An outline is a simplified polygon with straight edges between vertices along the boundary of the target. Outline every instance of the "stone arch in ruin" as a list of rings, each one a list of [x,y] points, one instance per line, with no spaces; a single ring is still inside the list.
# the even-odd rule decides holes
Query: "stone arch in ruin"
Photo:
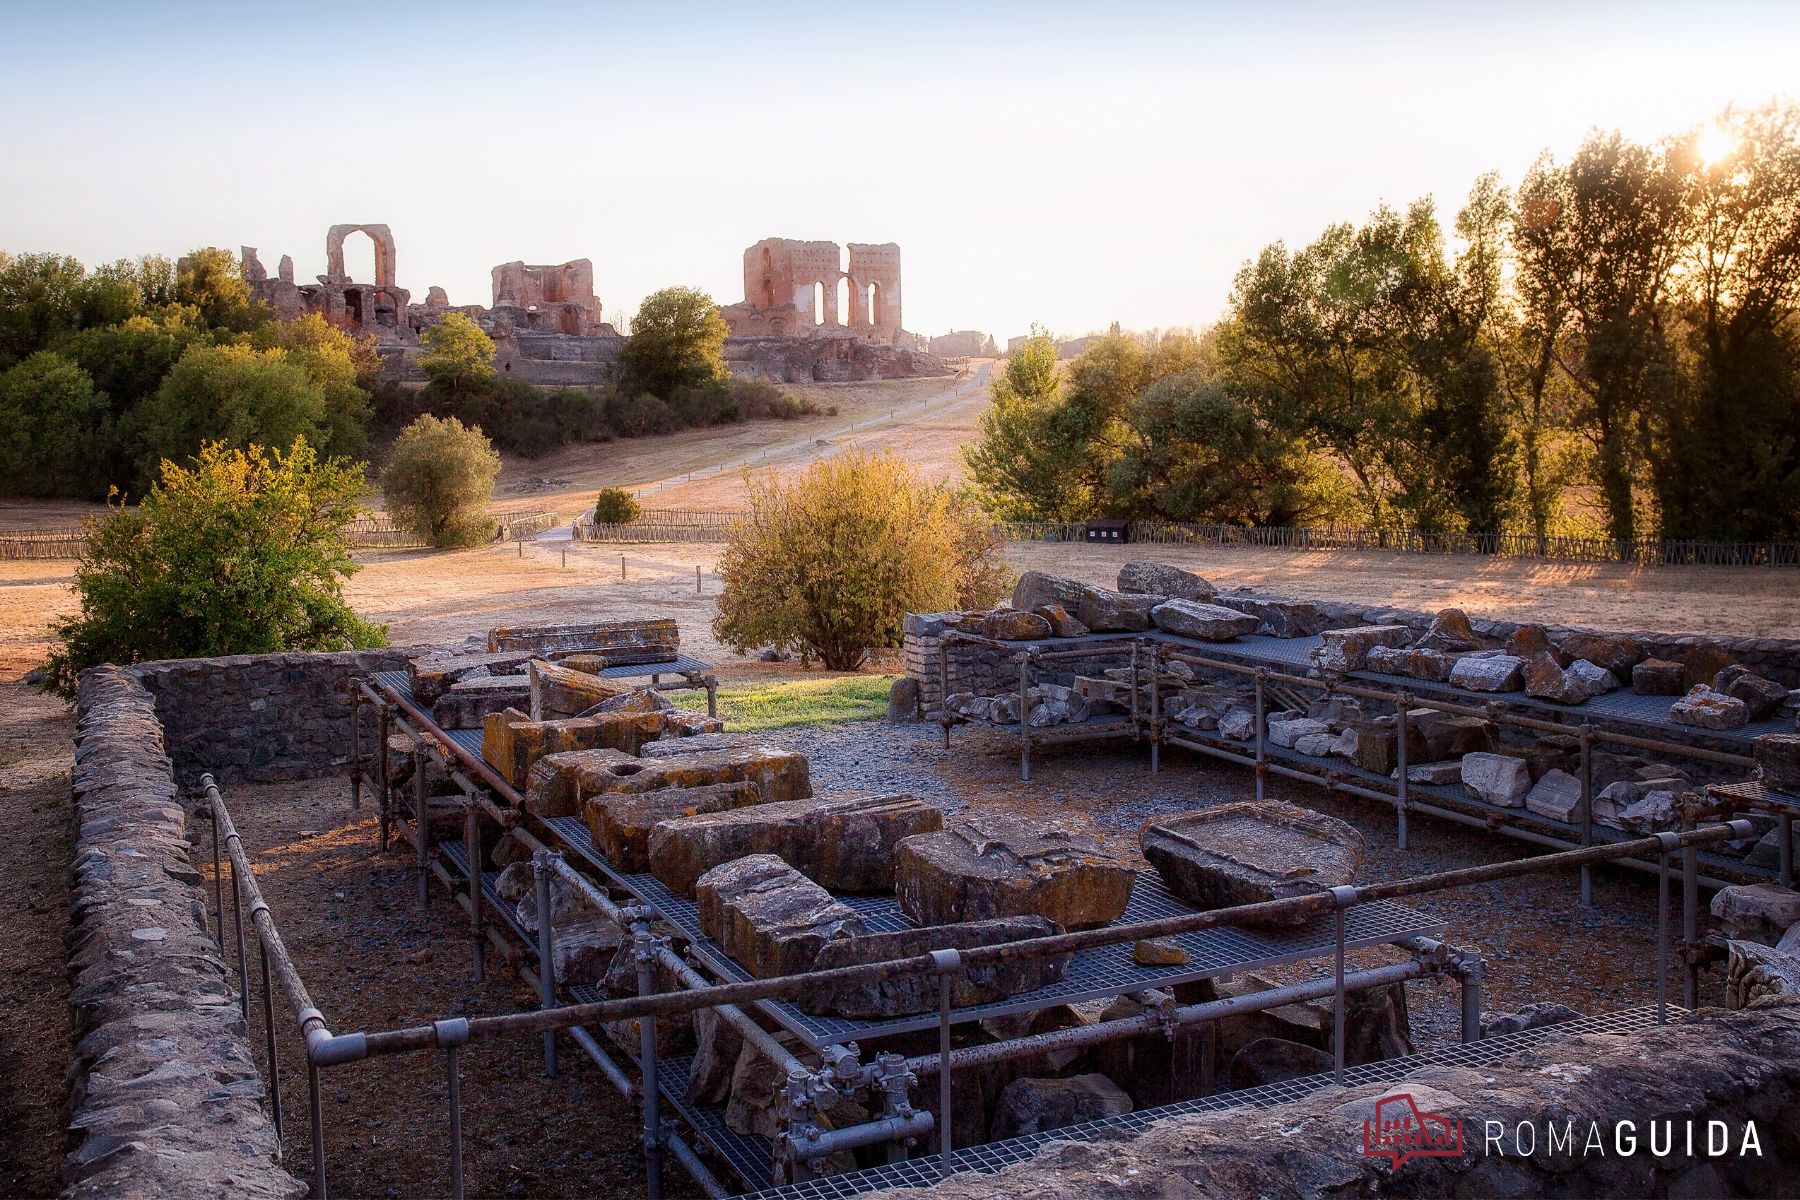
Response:
[[[360,232],[368,236],[375,246],[375,274],[374,285],[379,288],[392,288],[395,284],[396,249],[391,231],[386,224],[341,224],[330,227],[326,238],[327,274],[334,281],[347,279],[344,263],[344,242],[349,235]]]

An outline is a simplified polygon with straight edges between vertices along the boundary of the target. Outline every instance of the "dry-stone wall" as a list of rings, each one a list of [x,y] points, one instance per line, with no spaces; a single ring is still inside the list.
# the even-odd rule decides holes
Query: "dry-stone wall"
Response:
[[[1103,1200],[1377,1195],[1467,1197],[1788,1195],[1800,1173],[1800,1001],[1790,999],[1732,1014],[1712,1009],[1632,1037],[1591,1034],[1545,1044],[1475,1070],[1451,1067],[1422,1068],[1397,1084],[1325,1090],[1297,1103],[1165,1119],[1134,1138],[1051,1142],[1033,1159],[995,1175],[957,1174],[930,1189],[871,1192],[870,1200],[1006,1200],[1053,1195]],[[1396,1171],[1390,1158],[1363,1154],[1362,1121],[1373,1116],[1378,1098],[1410,1093],[1419,1109],[1463,1123],[1463,1152],[1457,1156],[1412,1158]],[[1672,1153],[1652,1154],[1652,1122],[1674,1122]],[[1714,1120],[1724,1125],[1726,1153],[1709,1156],[1706,1143]],[[1572,1121],[1573,1149],[1550,1148],[1547,1127],[1560,1139]],[[1744,1153],[1748,1123],[1755,1122],[1758,1153]],[[1498,1123],[1498,1142],[1488,1143],[1489,1121]],[[1593,1127],[1599,1128],[1600,1146],[1588,1144]]]
[[[184,836],[184,815],[155,702],[134,669],[102,668],[84,674],[80,689],[73,787],[76,830],[68,958],[77,1049],[70,1075],[70,1125],[76,1140],[61,1169],[71,1197],[298,1197],[308,1189],[277,1164],[278,1143],[263,1101],[264,1092],[218,942],[208,927],[206,895]]]
[[[175,760],[182,782],[192,784],[202,772],[211,772],[222,785],[235,782],[275,782],[318,777],[343,764],[349,755],[352,681],[372,671],[403,670],[415,650],[389,649],[328,654],[290,653],[150,662],[131,669],[155,697],[170,757]],[[373,736],[378,718],[365,707],[365,734]]]

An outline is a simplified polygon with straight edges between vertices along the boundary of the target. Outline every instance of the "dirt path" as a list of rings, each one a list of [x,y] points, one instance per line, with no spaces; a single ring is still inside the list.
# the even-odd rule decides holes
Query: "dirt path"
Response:
[[[1,669],[0,710],[0,824],[7,832],[0,849],[0,913],[6,914],[7,932],[0,942],[0,1114],[0,1196],[47,1196],[59,1190],[56,1174],[64,1148],[65,1075],[72,1057],[65,951],[71,850],[69,776],[73,720],[62,704],[17,682],[17,673]]]

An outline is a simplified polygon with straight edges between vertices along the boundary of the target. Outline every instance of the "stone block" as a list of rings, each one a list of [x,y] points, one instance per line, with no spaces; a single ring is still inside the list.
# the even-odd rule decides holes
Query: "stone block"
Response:
[[[1449,681],[1453,686],[1472,691],[1493,693],[1517,690],[1522,686],[1523,661],[1513,656],[1501,654],[1490,656],[1471,655],[1459,659],[1452,670]]]
[[[1493,751],[1498,743],[1498,734],[1494,723],[1484,718],[1467,715],[1446,713],[1433,709],[1413,709],[1408,714],[1409,726],[1416,726],[1424,740],[1424,753],[1416,756],[1418,761],[1432,761],[1458,757],[1471,751]],[[1409,755],[1414,753],[1409,741]]]
[[[1279,638],[1311,637],[1321,632],[1329,622],[1317,605],[1309,602],[1231,594],[1215,597],[1215,603],[1238,610],[1258,619],[1260,633]]]
[[[1683,673],[1682,680],[1684,689],[1690,689],[1703,684],[1710,686],[1720,671],[1733,664],[1734,658],[1722,645],[1710,642],[1702,642],[1689,649],[1682,658]]]
[[[1466,614],[1458,608],[1444,608],[1437,613],[1426,633],[1416,644],[1416,648],[1451,653],[1475,651],[1483,648],[1482,640],[1474,631]]]
[[[618,869],[632,874],[650,870],[649,846],[654,829],[664,822],[758,805],[763,799],[759,785],[746,780],[693,787],[662,788],[642,793],[606,794],[582,802],[582,813],[594,846]]]
[[[624,695],[634,690],[630,685],[542,660],[533,660],[529,665],[529,715],[534,722],[574,717],[607,700]]]
[[[413,698],[419,705],[431,705],[455,683],[463,679],[522,674],[532,655],[528,652],[515,651],[484,654],[446,654],[425,656],[408,661],[408,671]]]
[[[1092,1073],[1063,1079],[1024,1078],[1012,1082],[1000,1094],[991,1131],[991,1140],[1009,1139],[1132,1112],[1134,1103],[1126,1093],[1103,1074]]]
[[[1556,647],[1551,641],[1544,626],[1536,624],[1526,624],[1518,627],[1508,639],[1503,649],[1505,654],[1529,661],[1540,653],[1550,653],[1557,661],[1559,666],[1566,666],[1570,660],[1568,655]]]
[[[1302,736],[1296,739],[1293,747],[1298,753],[1311,757],[1326,757],[1332,754],[1337,743],[1337,735],[1329,733],[1321,733]]]
[[[667,661],[673,658],[679,646],[679,634],[676,621],[670,617],[645,619],[495,628],[487,631],[488,652],[523,650],[545,655],[568,651],[590,650],[604,652],[613,665]]]
[[[827,941],[812,967],[819,970],[919,956],[941,948],[958,950],[1049,936],[1063,931],[1056,923],[1043,917],[1023,916],[932,926]],[[893,975],[870,983],[818,989],[795,1002],[803,1012],[861,1020],[933,1011],[939,1003],[939,980],[934,976],[916,973],[908,975]],[[1024,956],[973,966],[952,982],[952,1006],[963,1007],[991,1003],[1060,981],[1071,956],[1066,954],[1028,958]]]
[[[1639,800],[1623,809],[1619,816],[1619,824],[1628,831],[1644,835],[1680,829],[1682,825],[1681,794],[1670,790],[1655,790],[1648,792]]]
[[[1071,610],[1078,607],[1088,586],[1078,581],[1033,570],[1022,573],[1015,585],[1012,597],[1013,608],[1023,611],[1029,611],[1051,604],[1059,604]]]
[[[1097,587],[1085,587],[1077,608],[1077,618],[1094,632],[1140,632],[1151,628],[1150,613],[1160,601],[1159,596],[1129,595]]]
[[[1364,721],[1355,726],[1356,740],[1355,762],[1364,769],[1382,775],[1390,775],[1398,766],[1398,728],[1393,717],[1383,717]],[[1436,756],[1430,750],[1425,730],[1409,718],[1407,747],[1409,764],[1429,761]]]
[[[1373,625],[1323,631],[1321,644],[1312,651],[1311,660],[1323,672],[1344,673],[1366,669],[1368,651],[1375,646],[1406,647],[1414,637],[1413,630],[1404,625]]]
[[[1716,690],[1745,703],[1750,723],[1765,720],[1779,712],[1788,697],[1788,688],[1756,674],[1741,665],[1735,664],[1720,671],[1712,685]]]
[[[921,706],[921,687],[918,679],[904,676],[896,679],[890,688],[888,711],[888,720],[893,723],[905,723],[918,719]]]
[[[1234,1091],[1332,1071],[1334,1064],[1333,1056],[1315,1047],[1279,1038],[1259,1038],[1240,1049],[1231,1058],[1225,1071],[1226,1087]]]
[[[914,796],[897,793],[844,795],[715,811],[663,821],[649,837],[649,869],[666,885],[680,894],[691,895],[696,879],[716,865],[751,854],[774,854],[829,890],[868,893],[893,891],[896,847],[902,838],[943,828],[942,812]]]
[[[1671,706],[1669,717],[1671,722],[1688,726],[1716,730],[1732,730],[1740,728],[1749,723],[1749,710],[1743,701],[1716,691],[1704,684],[1694,686]]]
[[[1377,646],[1370,649],[1365,656],[1365,670],[1443,683],[1448,680],[1457,660],[1455,656],[1443,650],[1424,648],[1402,648]]]
[[[1042,639],[1051,636],[1050,622],[1035,612],[1006,609],[998,609],[986,614],[983,620],[982,635],[996,640],[1011,641],[1025,641]]]
[[[592,788],[583,786],[583,779],[595,775],[605,766],[638,762],[632,755],[614,749],[600,749],[547,755],[534,762],[528,771],[525,789],[525,809],[542,818],[581,815],[581,800],[592,793]]]
[[[1461,766],[1459,760],[1445,762],[1428,762],[1416,766],[1409,764],[1406,777],[1410,783],[1437,786],[1447,786],[1459,784],[1461,779]],[[1398,777],[1398,767],[1389,773],[1391,777]]]
[[[1062,603],[1053,603],[1040,606],[1033,610],[1037,615],[1043,618],[1049,626],[1050,636],[1061,638],[1084,636],[1090,632],[1089,628],[1069,612]]]
[[[1524,685],[1527,695],[1555,703],[1570,705],[1581,704],[1618,686],[1619,681],[1612,671],[1585,659],[1577,659],[1564,668],[1550,652],[1540,652],[1525,664]]]
[[[1172,634],[1215,642],[1224,642],[1256,632],[1261,623],[1257,618],[1223,606],[1184,599],[1171,599],[1158,605],[1150,611],[1150,619],[1157,628]]]
[[[1297,717],[1279,721],[1270,716],[1267,727],[1268,740],[1275,745],[1286,748],[1294,748],[1299,738],[1330,733],[1329,725],[1324,721],[1303,717]]]
[[[642,746],[663,734],[665,721],[660,712],[602,714],[598,716],[534,722],[516,709],[509,708],[485,717],[481,757],[516,789],[524,790],[528,783],[530,766],[545,755],[592,749],[616,749],[635,756]]]
[[[1273,801],[1251,801],[1223,805],[1146,822],[1139,833],[1143,853],[1171,893],[1199,909],[1210,910],[1310,894],[1353,882],[1364,857],[1364,841],[1349,824],[1304,808]],[[1274,924],[1299,924],[1300,920],[1285,920]]]
[[[1800,795],[1800,733],[1794,734],[1769,734],[1758,737],[1754,745],[1754,754],[1764,785],[1776,790]]]
[[[529,703],[530,685],[527,675],[467,678],[453,684],[440,695],[432,709],[433,721],[443,730],[482,729],[487,715]]]
[[[937,832],[908,837],[899,843],[897,858],[897,891],[901,909],[918,924],[931,925],[1014,916],[1044,916],[1071,930],[1106,925],[1124,912],[1136,873],[1128,862],[1108,851],[1098,837],[1073,825],[1000,814],[975,814],[960,819]]]
[[[1176,598],[1203,603],[1210,603],[1218,593],[1216,587],[1200,576],[1167,564],[1144,561],[1133,561],[1122,566],[1117,576],[1117,589],[1120,593],[1148,595],[1167,598]]]
[[[1586,660],[1605,669],[1613,675],[1617,684],[1631,683],[1634,666],[1646,658],[1645,652],[1636,640],[1627,636],[1611,634],[1584,634],[1567,635],[1560,643],[1560,649],[1572,660]]]
[[[1800,920],[1800,893],[1771,882],[1729,886],[1714,894],[1710,911],[1721,923],[1727,937],[1773,946],[1781,939],[1786,930]]]
[[[1579,778],[1554,767],[1545,773],[1530,789],[1525,798],[1525,806],[1528,811],[1539,816],[1567,823],[1579,822],[1581,789]]]
[[[714,868],[700,877],[695,887],[702,930],[758,979],[809,972],[825,944],[832,939],[865,936],[868,931],[860,915],[774,855],[752,855]]]
[[[1684,668],[1682,663],[1658,658],[1648,658],[1632,666],[1631,682],[1634,693],[1641,695],[1656,695],[1679,696],[1686,690],[1683,682]]]
[[[1524,759],[1500,754],[1478,752],[1465,755],[1461,761],[1461,780],[1472,794],[1488,803],[1503,807],[1518,807],[1522,805],[1532,786],[1529,765]]]

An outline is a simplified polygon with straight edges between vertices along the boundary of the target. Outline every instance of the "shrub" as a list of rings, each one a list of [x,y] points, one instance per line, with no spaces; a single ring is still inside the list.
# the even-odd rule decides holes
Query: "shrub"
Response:
[[[723,385],[730,379],[723,360],[723,345],[729,329],[710,296],[701,290],[684,287],[669,287],[645,297],[632,321],[631,334],[621,354],[621,367],[630,389],[671,400],[678,389],[713,383]]]
[[[381,480],[388,508],[398,522],[434,546],[442,548],[473,545],[491,539],[495,526],[486,512],[501,461],[480,427],[467,427],[455,418],[440,419],[426,414],[409,425],[396,440]]]
[[[159,478],[134,512],[117,505],[107,518],[88,520],[88,547],[75,572],[80,611],[52,627],[58,643],[47,664],[51,688],[72,698],[80,671],[98,664],[292,650],[327,651],[386,644],[385,629],[358,619],[342,599],[343,582],[354,570],[342,526],[356,514],[362,482],[360,468],[337,461],[321,463],[303,439],[284,454],[263,449],[229,450],[215,443],[203,447],[192,470],[164,461]]]
[[[813,401],[785,393],[770,381],[762,379],[739,379],[732,382],[729,389],[739,413],[739,420],[772,419],[792,420],[804,416],[819,415],[822,410]]]
[[[772,477],[752,484],[746,519],[731,531],[718,571],[724,585],[713,632],[741,653],[761,644],[799,650],[836,670],[857,670],[874,647],[898,645],[904,613],[991,604],[1009,580],[992,535],[976,536],[982,521],[964,500],[943,487],[926,484],[912,468],[895,457],[855,451],[817,463],[789,484]]]
[[[673,413],[665,402],[653,394],[643,393],[633,397],[616,397],[608,407],[608,423],[621,436],[634,437],[671,432],[677,427]]]
[[[637,519],[641,512],[641,505],[630,492],[618,487],[609,487],[600,491],[594,511],[594,521],[599,524],[627,524]]]
[[[422,333],[420,340],[422,351],[418,357],[418,366],[430,377],[431,381],[452,395],[459,395],[466,389],[479,387],[492,381],[496,374],[493,365],[496,344],[465,314],[453,312]]]

